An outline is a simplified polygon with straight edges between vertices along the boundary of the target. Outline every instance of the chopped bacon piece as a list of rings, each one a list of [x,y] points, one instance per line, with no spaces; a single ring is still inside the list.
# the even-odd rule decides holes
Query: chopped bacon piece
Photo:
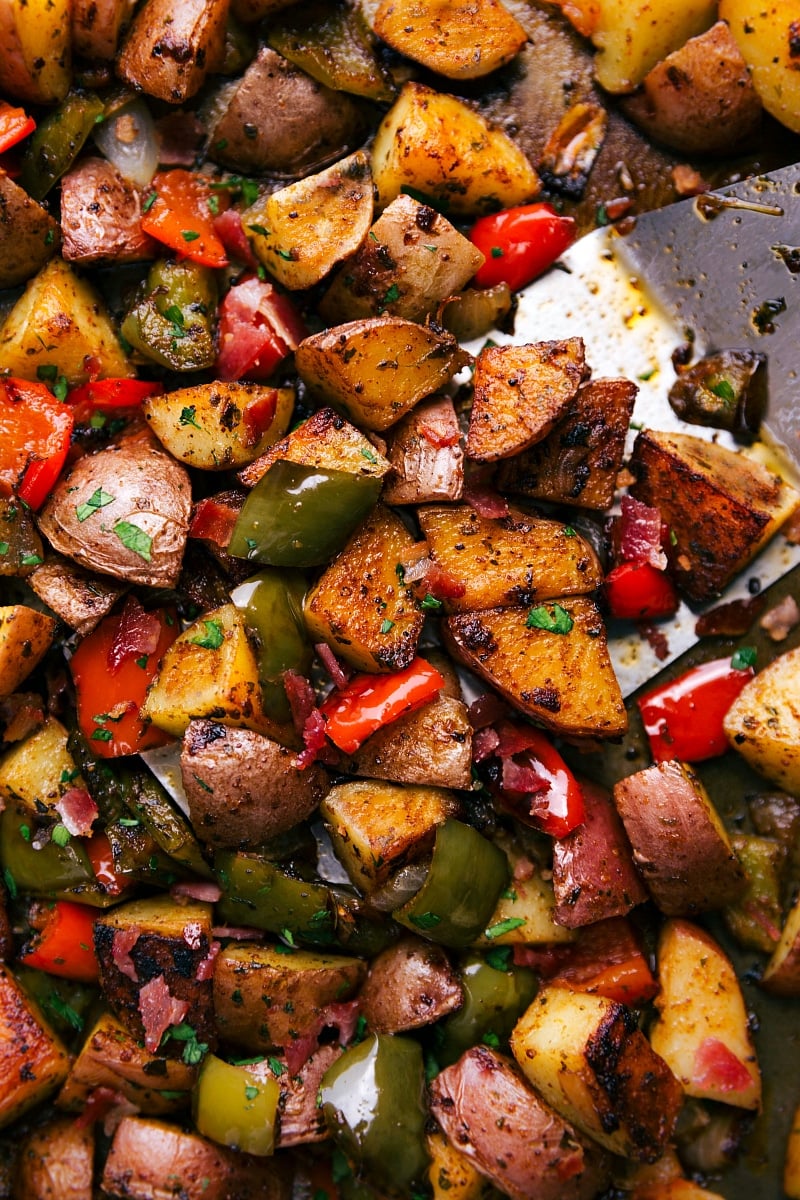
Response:
[[[662,525],[661,515],[658,509],[647,505],[631,496],[624,496],[620,503],[621,512],[619,532],[620,555],[623,561],[649,564],[657,569],[662,570],[667,566],[667,558],[661,545]]]
[[[710,636],[727,636],[736,637],[745,634],[754,620],[764,610],[765,602],[764,596],[757,596],[747,600],[735,600],[718,605],[700,616],[695,625],[695,633],[698,638]]]
[[[463,581],[456,579],[446,568],[433,561],[425,577],[425,582],[428,592],[439,600],[457,599],[466,593],[466,586]]]
[[[190,949],[199,949],[202,942],[202,928],[199,921],[189,921],[185,926],[183,932],[183,938]]]
[[[314,645],[315,652],[325,668],[336,688],[342,690],[352,676],[352,669],[341,662],[327,643],[323,642]]]
[[[500,738],[497,753],[498,757],[505,758],[521,753],[530,748],[531,740],[528,731],[530,727],[511,721],[503,721],[498,724],[497,729]]]
[[[491,756],[495,753],[500,742],[499,736],[496,730],[490,727],[486,727],[477,731],[473,739],[473,760],[476,764]]]
[[[485,481],[486,477],[484,472],[477,472],[465,478],[464,487],[464,498],[481,517],[488,519],[500,519],[508,516],[509,511],[506,499]]]
[[[234,259],[257,271],[259,264],[254,255],[243,226],[240,213],[234,209],[228,209],[214,218],[214,229],[229,256]]]
[[[659,661],[662,661],[668,657],[669,653],[669,644],[668,639],[663,630],[649,622],[638,622],[637,627],[640,637],[648,643]]]
[[[282,677],[294,724],[296,731],[302,735],[308,718],[316,708],[316,695],[309,681],[301,674],[294,670],[285,670]]]
[[[507,791],[534,795],[549,790],[550,782],[529,765],[516,763],[511,757],[502,757],[502,788]]]
[[[212,978],[214,969],[214,963],[218,955],[222,944],[218,941],[213,941],[210,946],[208,954],[198,965],[195,975],[195,979],[199,982],[203,982]]]
[[[359,1001],[355,999],[350,1001],[329,1003],[323,1010],[321,1015],[322,1027],[336,1027],[338,1034],[338,1039],[341,1044],[345,1045],[351,1041],[357,1029],[359,1013]]]
[[[143,986],[139,991],[138,1006],[145,1033],[145,1048],[151,1053],[155,1053],[159,1046],[162,1038],[167,1029],[182,1022],[189,1008],[189,1000],[180,1000],[172,996],[163,975],[159,975]]]
[[[60,816],[65,827],[72,836],[91,837],[93,823],[99,816],[99,810],[94,800],[86,789],[73,787],[64,792],[55,807]]]
[[[153,654],[157,649],[162,630],[161,622],[156,614],[147,612],[136,597],[129,595],[126,599],[116,631],[107,653],[107,664],[110,672],[115,673],[127,659]]]
[[[232,503],[224,502],[219,498],[210,497],[197,502],[193,511],[189,532],[190,537],[215,543],[221,549],[227,549],[234,527],[238,518],[241,505],[237,507]]]
[[[773,642],[780,642],[785,640],[788,635],[800,622],[800,608],[792,595],[787,595],[775,606],[768,611],[761,619],[759,623]]]
[[[315,1031],[300,1035],[291,1041],[284,1047],[284,1052],[288,1071],[291,1076],[297,1075],[308,1060],[318,1047],[318,1035]]]
[[[333,765],[337,760],[333,747],[328,743],[325,733],[325,721],[316,704],[316,695],[308,680],[295,670],[286,670],[282,676],[295,727],[303,739],[304,749],[294,758],[294,766],[298,769],[304,769],[317,761],[323,761]]]
[[[460,433],[452,402],[449,398],[443,398],[437,402],[429,401],[426,407],[424,416],[418,423],[418,432],[432,445],[437,448],[445,448],[458,444]]]
[[[179,903],[186,903],[190,900],[194,900],[211,903],[216,903],[221,897],[222,891],[219,885],[210,881],[185,881],[173,884],[170,889],[171,896]]]
[[[218,926],[212,927],[212,935],[214,938],[244,941],[257,941],[264,940],[265,935],[264,931],[250,927]]]
[[[701,1043],[696,1052],[694,1062],[693,1083],[697,1086],[714,1088],[724,1092],[740,1092],[752,1086],[753,1078],[744,1063],[718,1038],[708,1037]]]
[[[130,928],[116,930],[113,937],[112,946],[112,960],[119,971],[135,982],[138,982],[138,974],[130,953],[138,940],[141,932],[139,928],[135,926]]]

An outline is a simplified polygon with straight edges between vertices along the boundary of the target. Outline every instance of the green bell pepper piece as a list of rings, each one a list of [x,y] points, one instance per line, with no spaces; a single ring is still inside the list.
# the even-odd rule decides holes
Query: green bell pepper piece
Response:
[[[330,891],[325,883],[314,881],[310,882],[293,876],[272,862],[251,854],[226,850],[215,854],[214,870],[224,894],[217,905],[220,920],[236,925],[252,926],[280,935],[291,944],[294,940],[313,945],[329,945],[335,940],[333,915],[330,908]]]
[[[248,1154],[263,1156],[272,1155],[275,1147],[275,1127],[281,1088],[276,1078],[253,1073],[247,1066],[230,1064],[213,1054],[207,1054],[203,1062],[193,1092],[193,1115],[196,1127],[200,1133],[218,1143]]]
[[[458,948],[469,946],[484,929],[509,878],[508,862],[504,853],[471,827],[450,818],[437,831],[432,860],[425,882],[411,900],[392,914],[396,920],[426,939],[448,946]]]
[[[425,1142],[426,1107],[424,1100],[424,1079],[422,1049],[418,1042],[400,1036],[371,1034],[360,1044],[348,1048],[322,1077],[319,1098],[328,1129],[349,1160],[377,1183],[400,1193],[408,1193],[414,1184],[423,1180],[428,1164]]]
[[[782,926],[781,883],[781,872],[784,850],[778,842],[770,838],[739,834],[731,838],[734,851],[747,876],[747,889],[735,903],[725,908],[722,914],[727,927],[742,947],[772,954],[776,943],[770,935],[770,926],[778,931]]]
[[[23,964],[16,964],[14,968],[15,977],[29,996],[38,1004],[54,1031],[70,1042],[82,1030],[93,1015],[91,1009],[98,1006],[99,994],[97,987],[57,977]]]
[[[281,459],[274,463],[251,491],[237,519],[228,548],[231,555],[275,566],[308,567],[326,564],[342,548],[349,537],[374,506],[380,493],[381,480],[377,477],[303,465]]]
[[[43,561],[44,555],[42,540],[34,523],[31,510],[13,497],[0,499],[0,576],[27,576]]]
[[[463,1006],[443,1020],[436,1028],[437,1057],[443,1066],[453,1064],[468,1048],[485,1041],[495,1047],[506,1043],[517,1020],[533,1000],[537,989],[537,977],[531,969],[510,965],[510,947],[499,947],[490,952],[493,958],[470,955],[461,963],[460,974],[464,995]]]
[[[305,577],[296,571],[267,568],[246,581],[236,589],[235,600],[255,638],[262,690],[262,705],[267,715],[275,721],[284,722],[291,720],[291,711],[281,677],[283,672],[291,669],[308,676],[314,653],[309,641],[303,616],[303,602],[308,586]]]
[[[367,26],[360,9],[341,2],[332,4],[325,0],[314,0],[302,6],[302,12],[289,13],[270,26],[266,41],[270,46],[322,84],[334,90],[347,92],[381,102],[391,102],[395,96],[395,90],[390,77],[382,67],[373,47]]]
[[[98,121],[103,118],[104,103],[93,93],[71,92],[56,110],[44,117],[29,140],[22,159],[20,181],[25,190],[37,201],[41,201],[57,181],[71,166]]]
[[[143,290],[122,323],[121,332],[124,339],[149,359],[177,373],[212,368],[216,355],[213,336],[213,323],[217,302],[217,284],[211,269],[189,261],[179,262],[161,260],[151,267]]]
[[[0,861],[6,885],[12,896],[18,891],[33,895],[78,900],[101,907],[112,902],[97,882],[90,863],[80,840],[66,835],[63,845],[51,840],[36,848],[36,836],[40,829],[28,810],[9,804],[0,816]]]

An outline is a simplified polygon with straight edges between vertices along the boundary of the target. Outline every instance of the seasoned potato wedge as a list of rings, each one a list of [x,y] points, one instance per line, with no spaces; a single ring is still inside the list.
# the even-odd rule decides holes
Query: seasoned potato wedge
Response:
[[[539,178],[527,158],[504,133],[490,127],[479,114],[455,97],[435,92],[418,82],[405,83],[398,99],[387,114],[378,131],[372,148],[372,170],[379,197],[379,207],[384,208],[408,186],[447,204],[449,212],[458,216],[469,216],[525,203],[536,197],[540,189]]]
[[[499,0],[479,0],[467,3],[454,3],[450,0],[383,0],[374,16],[373,27],[378,36],[400,53],[418,62],[426,68],[452,79],[481,78],[510,61],[526,42],[527,36],[523,28]]]
[[[651,69],[644,79],[642,90],[624,103],[625,113],[650,136],[683,153],[730,153],[731,148],[751,139],[761,125],[762,105],[746,63],[728,25],[720,20],[710,30],[688,41]]]
[[[512,848],[505,847],[512,871],[513,885],[502,894],[487,925],[488,933],[484,932],[473,944],[485,950],[493,946],[511,946],[518,945],[547,946],[570,943],[576,939],[574,932],[555,920],[555,897],[552,883],[537,870],[525,878],[519,878],[518,874],[526,874],[520,862],[522,855]],[[515,873],[516,863],[520,863],[520,871]]]
[[[266,472],[273,463],[281,459],[298,464],[380,478],[389,470],[389,463],[357,428],[328,406],[319,410],[240,472],[238,477],[245,486],[252,487]]]
[[[56,1117],[35,1128],[24,1138],[19,1152],[14,1191],[15,1200],[92,1200],[92,1184],[94,1165],[95,1139],[93,1126],[76,1122],[74,1118]]]
[[[289,289],[308,288],[319,282],[340,262],[356,252],[366,237],[373,217],[373,192],[369,158],[360,150],[317,174],[294,183],[257,201],[242,215],[242,222],[257,256],[273,277]]]
[[[747,683],[725,716],[724,726],[729,742],[754,769],[791,793],[800,793],[800,649],[796,648],[778,656]]]
[[[0,964],[0,1128],[8,1125],[29,1109],[47,1099],[63,1082],[69,1070],[69,1056],[66,1049],[46,1024],[34,1003],[28,997],[10,970]]]
[[[592,592],[602,583],[602,571],[594,551],[584,539],[559,522],[536,517],[511,507],[507,517],[497,519],[482,517],[468,505],[431,505],[420,509],[418,515],[421,528],[428,542],[430,559],[443,568],[464,593],[443,600],[445,611],[450,613],[533,604],[546,599]]]
[[[751,0],[719,0],[719,18],[726,21],[747,65],[755,88],[766,110],[794,132],[800,132],[800,74],[797,70],[797,26],[798,14],[793,0],[774,0],[768,5],[755,3]]]
[[[474,375],[474,395],[466,446],[467,457],[486,462],[511,457],[524,451],[547,435],[559,419],[569,410],[585,372],[584,343],[579,337],[564,340],[541,342],[535,344],[492,346],[484,348],[477,357]]]
[[[727,832],[700,780],[687,764],[676,761],[658,763],[617,782],[614,788],[614,801],[633,849],[634,860],[655,902],[666,915],[675,916],[723,907],[741,894],[746,884],[744,873],[731,845]]]
[[[56,816],[56,806],[65,792],[72,787],[85,787],[85,782],[77,770],[75,762],[67,747],[68,734],[66,728],[54,717],[48,716],[43,724],[27,738],[12,745],[0,761],[0,799],[13,802],[32,813]]]
[[[196,1068],[162,1054],[150,1054],[131,1032],[110,1013],[106,1012],[99,1016],[79,1052],[57,1099],[58,1107],[69,1110],[82,1110],[91,1092],[97,1087],[107,1087],[121,1094],[141,1112],[147,1115],[158,1116],[188,1107],[191,1092],[197,1073]]]
[[[181,772],[191,820],[200,840],[213,847],[256,846],[304,821],[316,808],[327,790],[328,776],[320,765],[312,764],[300,772],[293,765],[294,751],[251,729],[231,728],[211,720],[193,720],[187,728],[181,756]]]
[[[142,195],[133,182],[125,178],[111,163],[99,157],[80,159],[61,179],[61,225],[64,239],[62,253],[65,260],[86,266],[141,261],[156,257],[156,242],[141,230]]]
[[[213,382],[180,389],[150,397],[142,404],[145,416],[156,435],[173,456],[187,465],[208,470],[226,470],[240,468],[250,463],[286,434],[293,411],[295,398],[293,388],[274,388],[255,383]]]
[[[792,905],[782,928],[780,938],[762,976],[762,986],[774,994],[793,996],[800,995],[800,900]]]
[[[0,288],[11,288],[24,283],[37,273],[58,250],[60,243],[60,228],[54,217],[0,168]]]
[[[49,555],[45,561],[34,569],[28,580],[33,591],[60,619],[82,637],[86,636],[111,610],[127,589],[127,584],[108,577],[99,577],[81,568],[59,555]]]
[[[156,725],[177,737],[183,734],[192,720],[206,716],[227,725],[239,726],[280,739],[286,729],[271,722],[262,711],[258,663],[248,636],[243,614],[232,604],[227,604],[206,614],[184,631],[169,648],[142,707],[142,714]]]
[[[720,593],[738,571],[742,569],[797,508],[800,498],[795,490],[753,458],[692,435],[644,430],[637,436],[630,467],[638,479],[631,490],[637,499],[658,508],[671,533],[667,549],[674,578],[691,599],[702,602]]]
[[[556,732],[573,736],[615,737],[626,730],[627,718],[620,690],[609,656],[603,623],[594,603],[580,596],[554,605],[543,604],[531,609],[517,607],[464,613],[448,617],[443,623],[443,637],[454,656],[500,691],[510,702],[544,726]]]
[[[91,373],[97,377],[127,377],[135,373],[119,343],[103,302],[87,282],[79,278],[61,258],[54,258],[32,279],[0,328],[0,370],[24,379],[37,380],[43,367],[53,367],[73,386],[87,382]]]
[[[518,1022],[511,1036],[511,1048],[523,1073],[549,1104],[568,1121],[616,1154],[644,1162],[657,1159],[671,1136],[682,1100],[682,1088],[665,1062],[656,1054],[638,1028],[637,1016],[618,1002],[561,987],[545,986]]]
[[[374,224],[357,252],[336,275],[320,306],[320,313],[333,324],[383,314],[421,321],[434,311],[440,302],[461,290],[484,261],[482,253],[435,209],[407,195],[401,195],[391,202]]]
[[[38,664],[52,643],[56,624],[54,618],[28,606],[18,604],[0,607],[0,698],[10,695]]]
[[[71,25],[73,48],[78,55],[89,60],[112,61],[116,55],[121,37],[129,22],[136,5],[136,0],[72,0]]]
[[[622,378],[593,380],[580,388],[568,411],[548,436],[519,456],[501,462],[498,480],[500,489],[532,498],[605,511],[613,502],[619,473],[623,460],[626,438],[637,392],[637,384]]]
[[[118,59],[117,70],[122,79],[135,89],[172,104],[181,104],[199,91],[208,73],[218,70],[222,64],[225,50],[225,31],[229,8],[229,0],[182,0],[177,8],[170,0],[146,0],[135,17]]]
[[[304,607],[305,621],[313,643],[326,642],[349,663],[363,671],[396,671],[408,667],[414,658],[425,615],[416,607],[412,589],[400,581],[397,566],[421,555],[421,548],[397,515],[383,505],[378,505],[307,594]]]
[[[463,462],[464,457],[458,420],[451,397],[434,396],[419,403],[388,432],[386,455],[391,467],[382,493],[386,503],[399,505],[432,503],[437,501],[462,499],[464,477]]]
[[[217,1025],[222,1040],[250,1049],[265,1050],[290,1047],[298,1038],[315,1035],[324,1027],[327,1006],[351,999],[366,977],[366,963],[358,958],[297,950],[288,955],[269,945],[234,943],[222,950],[215,961],[214,980],[214,1002]]]
[[[294,355],[298,373],[310,388],[344,411],[357,424],[369,430],[382,431],[395,423],[421,399],[440,390],[470,359],[450,334],[397,317],[384,316],[354,321],[312,335],[301,342]]]
[[[464,790],[472,787],[472,731],[466,705],[460,700],[443,692],[431,702],[402,716],[371,735],[347,761],[347,771],[354,775],[404,784],[417,784]]]
[[[71,85],[70,0],[4,0],[0,5],[0,90],[19,100],[37,104],[52,104],[62,101]]]
[[[368,977],[359,994],[359,1006],[370,1030],[380,1033],[398,1033],[422,1027],[438,1020],[461,1006],[464,997],[459,977],[442,948],[413,936],[405,936],[384,951],[371,961]]]
[[[440,1129],[426,1133],[426,1147],[431,1161],[428,1170],[428,1179],[431,1189],[432,1200],[491,1200],[495,1195],[495,1190],[489,1180],[479,1172],[467,1156],[454,1144],[450,1143]]]
[[[759,1109],[761,1097],[760,1073],[748,1025],[748,1014],[733,965],[720,947],[706,931],[686,920],[669,920],[662,929],[658,949],[658,975],[660,990],[654,1002],[660,1016],[649,1033],[652,1047],[667,1063],[680,1082],[687,1095],[716,1101],[747,1109]]]
[[[584,1145],[575,1130],[532,1091],[512,1061],[483,1045],[471,1048],[456,1063],[445,1068],[431,1083],[432,1111],[452,1146],[457,1148],[507,1196],[515,1200],[585,1200],[601,1191],[608,1179],[608,1165],[601,1151]]]
[[[55,549],[88,568],[129,582],[167,588],[177,582],[188,532],[191,503],[190,480],[184,468],[155,445],[133,441],[107,447],[94,454],[83,455],[59,480],[39,517],[40,528]]]
[[[321,813],[330,833],[335,851],[351,879],[363,891],[370,893],[381,887],[394,873],[432,848],[437,828],[449,817],[457,815],[460,807],[456,795],[444,789],[423,786],[405,787],[383,782],[354,781],[333,786],[321,806]]]

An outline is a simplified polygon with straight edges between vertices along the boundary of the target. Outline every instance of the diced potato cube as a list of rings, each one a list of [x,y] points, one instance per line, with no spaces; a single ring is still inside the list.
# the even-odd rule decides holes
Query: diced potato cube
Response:
[[[0,606],[0,698],[10,695],[38,664],[52,643],[56,622],[52,617],[24,605]]]

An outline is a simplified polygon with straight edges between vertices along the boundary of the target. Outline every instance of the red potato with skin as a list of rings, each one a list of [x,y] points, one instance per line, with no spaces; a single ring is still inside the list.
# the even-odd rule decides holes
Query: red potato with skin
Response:
[[[370,1029],[379,1033],[399,1033],[431,1024],[458,1008],[463,1003],[463,991],[458,976],[441,947],[414,937],[404,937],[376,957],[371,964],[369,974],[360,994],[360,1007]]]

